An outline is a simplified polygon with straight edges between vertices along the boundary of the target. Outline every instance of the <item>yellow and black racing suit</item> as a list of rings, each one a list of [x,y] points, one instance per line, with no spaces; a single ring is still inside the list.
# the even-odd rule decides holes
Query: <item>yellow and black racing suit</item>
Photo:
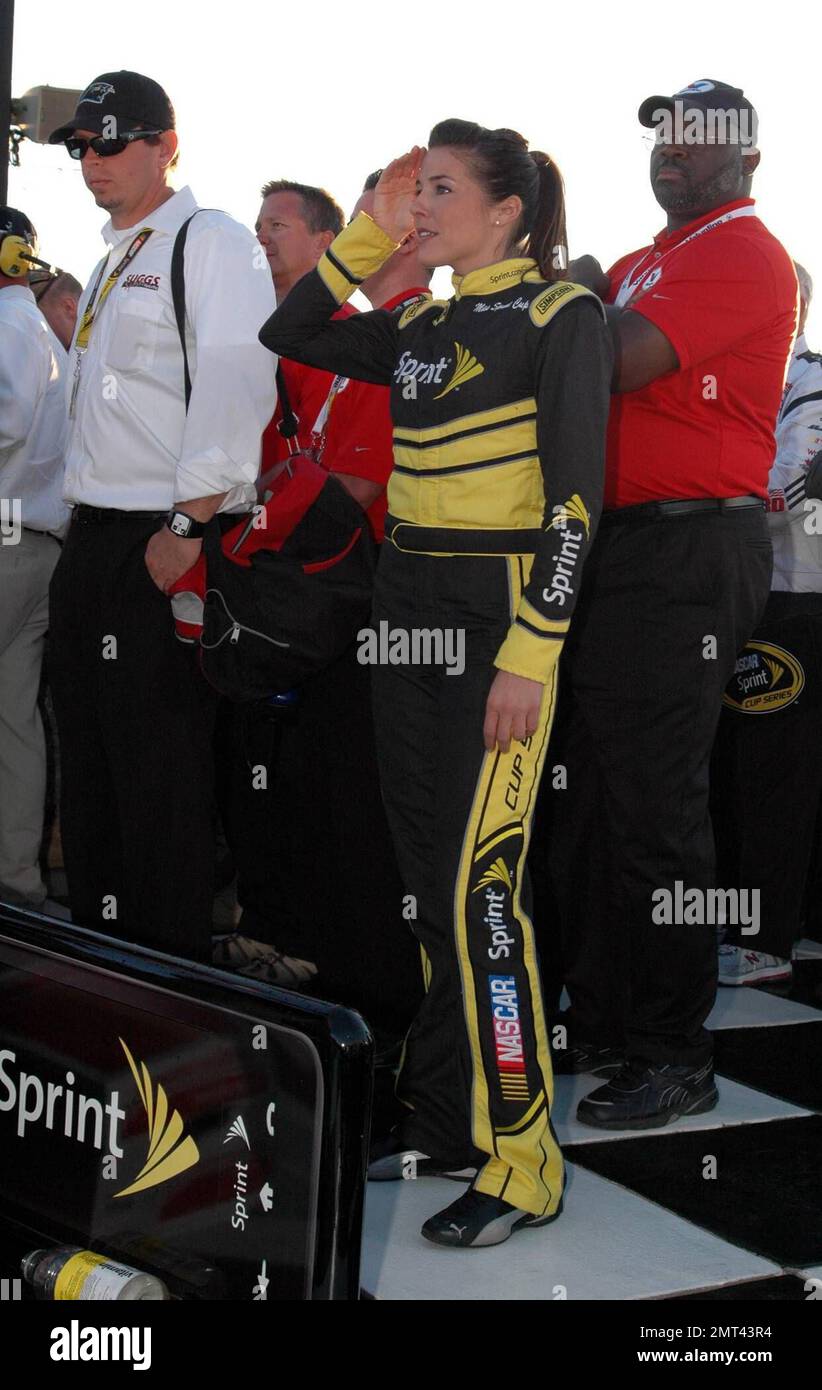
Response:
[[[533,809],[555,707],[557,662],[600,511],[612,353],[601,306],[591,292],[567,282],[547,285],[530,259],[507,260],[454,278],[456,295],[448,301],[424,301],[399,313],[376,311],[329,322],[339,306],[396,248],[368,216],[361,213],[335,240],[316,268],[296,285],[259,335],[271,350],[313,366],[390,387],[395,449],[385,537],[376,583],[371,644],[376,735],[384,798],[426,975],[427,995],[407,1038],[397,1093],[408,1107],[400,1142],[450,1164],[480,1163],[475,1188],[537,1215],[554,1214],[563,1190],[562,1158],[551,1129],[552,1071],[531,922],[525,862]],[[485,703],[498,668],[540,681],[544,687],[537,732],[505,753],[484,751]]]

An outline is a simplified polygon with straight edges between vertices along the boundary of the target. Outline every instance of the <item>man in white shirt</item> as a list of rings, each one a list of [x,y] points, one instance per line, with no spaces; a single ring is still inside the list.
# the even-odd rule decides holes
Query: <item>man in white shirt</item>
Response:
[[[41,312],[66,351],[70,348],[76,328],[78,305],[84,289],[71,273],[58,271],[31,275],[31,286]]]
[[[174,110],[164,90],[148,77],[124,71],[102,74],[82,95],[74,119],[49,137],[81,162],[83,177],[98,204],[112,215],[102,232],[109,249],[81,300],[69,365],[70,434],[66,464],[66,499],[73,509],[72,523],[52,587],[52,680],[63,762],[62,838],[73,917],[82,923],[185,956],[209,960],[213,862],[212,697],[198,669],[196,648],[176,642],[168,590],[199,558],[205,527],[253,505],[262,431],[274,408],[275,366],[256,336],[276,299],[267,266],[252,233],[219,211],[204,210],[190,222],[185,250],[186,347],[192,388],[187,408],[183,358],[172,299],[171,268],[175,238],[198,208],[190,189],[175,192],[167,181],[177,153]]]
[[[713,810],[721,881],[758,892],[755,931],[729,927],[719,951],[719,984],[734,986],[791,980],[791,950],[802,934],[803,903],[822,793],[822,508],[814,464],[822,449],[822,355],[809,351],[803,331],[812,295],[812,277],[796,263],[800,303],[798,330],[776,427],[776,457],[769,476],[768,519],[774,557],[771,591],[761,624],[737,661],[735,673],[726,693],[713,764]]]
[[[27,276],[12,278],[0,274],[0,596],[0,898],[39,906],[47,896],[39,867],[46,785],[46,748],[37,700],[48,613],[48,585],[59,555],[58,538],[65,529],[68,513],[61,496],[66,429],[65,378],[66,353],[38,310]],[[36,232],[26,216],[14,208],[0,207],[0,241],[9,235],[21,237],[36,250]]]

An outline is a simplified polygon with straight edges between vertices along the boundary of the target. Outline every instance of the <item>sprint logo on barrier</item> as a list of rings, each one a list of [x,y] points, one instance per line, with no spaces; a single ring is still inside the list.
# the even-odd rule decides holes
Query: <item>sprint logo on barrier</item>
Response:
[[[132,1195],[173,1178],[194,1165],[199,1159],[199,1152],[193,1137],[184,1135],[184,1123],[176,1108],[169,1113],[169,1104],[163,1086],[156,1086],[156,1094],[146,1064],[142,1061],[139,1071],[130,1051],[123,1040],[119,1039],[130,1067],[146,1116],[148,1131],[148,1149],[145,1162],[131,1185],[114,1194],[116,1198]]]
[[[30,1126],[42,1124],[47,1130],[60,1133],[72,1141],[104,1150],[104,1133],[107,1137],[106,1153],[111,1161],[124,1157],[119,1129],[127,1114],[120,1104],[120,1090],[112,1090],[105,1101],[75,1091],[75,1073],[67,1070],[63,1083],[43,1082],[36,1074],[22,1070],[15,1073],[11,1070],[17,1063],[17,1055],[12,1049],[0,1049],[0,1112],[16,1112],[16,1137],[24,1139]],[[163,1087],[154,1083],[145,1062],[136,1063],[126,1043],[120,1038],[146,1117],[147,1147],[145,1161],[131,1184],[113,1195],[119,1197],[133,1195],[175,1177],[198,1162],[200,1155],[194,1139],[184,1134],[184,1123],[178,1111],[171,1107]]]
[[[496,1058],[503,1100],[526,1101],[530,1099],[527,1080],[520,1019],[520,1011],[515,979],[511,976],[490,975],[489,980]]]

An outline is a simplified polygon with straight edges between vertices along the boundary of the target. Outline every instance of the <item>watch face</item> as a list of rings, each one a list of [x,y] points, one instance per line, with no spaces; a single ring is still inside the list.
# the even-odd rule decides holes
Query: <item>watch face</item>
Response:
[[[184,537],[187,536],[190,528],[190,519],[183,514],[174,512],[169,522],[169,527],[174,533]]]

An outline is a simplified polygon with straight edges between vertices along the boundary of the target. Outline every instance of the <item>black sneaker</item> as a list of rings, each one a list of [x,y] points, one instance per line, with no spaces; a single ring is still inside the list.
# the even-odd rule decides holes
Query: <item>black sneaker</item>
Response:
[[[624,1053],[615,1047],[603,1046],[593,1043],[580,1042],[561,1049],[552,1047],[552,1068],[556,1075],[590,1073],[604,1076],[616,1073],[625,1065]]]
[[[421,1177],[443,1177],[454,1181],[471,1182],[477,1175],[477,1165],[470,1162],[456,1164],[436,1159],[425,1153],[411,1147],[400,1145],[395,1135],[390,1135],[387,1139],[372,1147],[367,1176],[369,1181],[384,1181],[411,1180]]]
[[[718,1094],[710,1062],[699,1068],[666,1064],[658,1066],[637,1062],[628,1062],[610,1081],[594,1090],[578,1104],[577,1117],[580,1122],[603,1129],[648,1129],[662,1126],[678,1118],[711,1110],[717,1104]]]
[[[524,1211],[500,1199],[478,1192],[471,1188],[447,1207],[427,1220],[421,1229],[422,1236],[437,1244],[454,1248],[472,1248],[496,1245],[506,1241],[515,1231],[549,1224],[561,1214],[562,1197],[556,1210],[552,1215],[540,1217]]]

